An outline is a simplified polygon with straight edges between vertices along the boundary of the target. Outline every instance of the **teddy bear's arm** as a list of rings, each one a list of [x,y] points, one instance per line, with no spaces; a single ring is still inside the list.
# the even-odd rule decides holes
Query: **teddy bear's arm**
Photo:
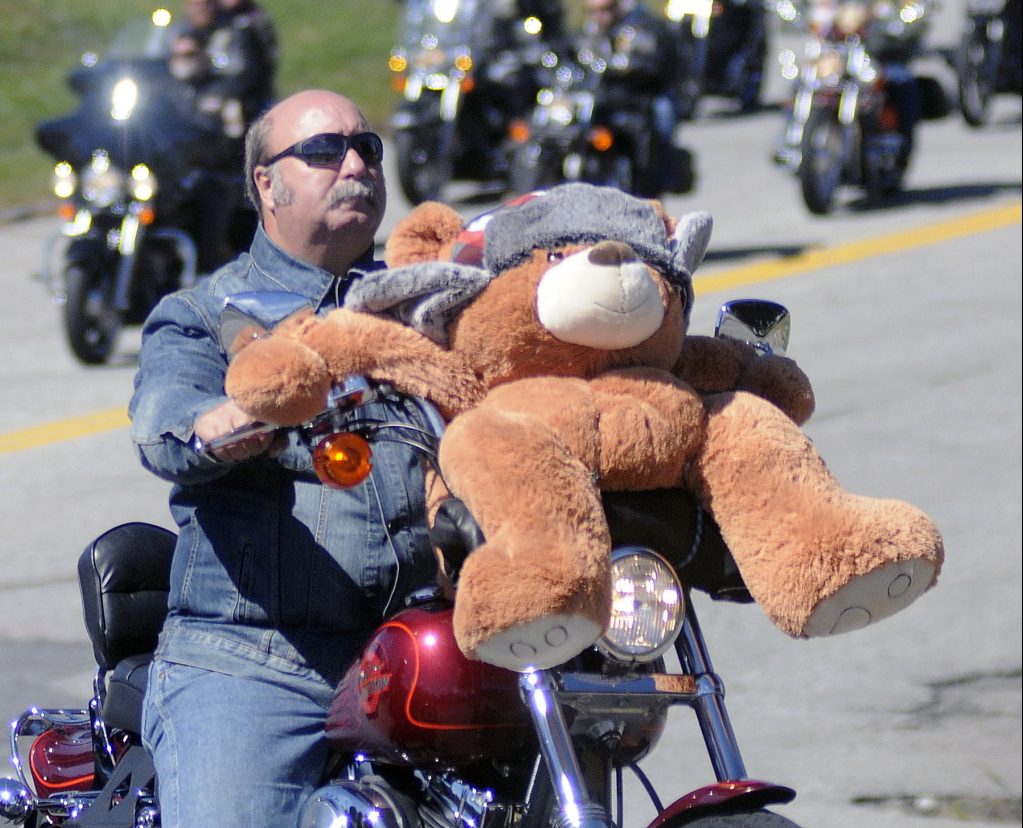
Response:
[[[688,336],[684,342],[681,355],[672,372],[703,395],[736,390],[748,391],[773,403],[798,424],[804,424],[813,413],[815,403],[812,388],[807,377],[792,359],[786,357],[760,354],[750,346],[727,339],[703,336]]]
[[[481,390],[478,380],[459,355],[442,347],[417,331],[388,318],[341,308],[331,311],[319,324],[307,326],[300,338],[302,343],[320,355],[332,376],[339,379],[351,374],[360,374],[391,383],[400,391],[431,400],[446,418],[479,401]]]

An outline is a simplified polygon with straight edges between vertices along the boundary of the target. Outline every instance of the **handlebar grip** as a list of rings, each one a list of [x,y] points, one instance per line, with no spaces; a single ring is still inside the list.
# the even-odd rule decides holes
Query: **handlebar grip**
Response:
[[[255,422],[234,430],[209,441],[203,441],[197,434],[193,437],[192,448],[197,453],[209,456],[216,451],[235,445],[253,437],[274,432],[278,430],[281,426],[259,422]]]

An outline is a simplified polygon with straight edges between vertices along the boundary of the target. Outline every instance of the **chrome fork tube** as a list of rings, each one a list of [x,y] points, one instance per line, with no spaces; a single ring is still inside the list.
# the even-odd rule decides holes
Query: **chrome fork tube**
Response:
[[[572,745],[568,727],[559,704],[553,679],[549,671],[536,671],[521,674],[519,682],[520,691],[533,719],[540,745],[552,782],[552,786],[559,805],[560,818],[556,824],[561,828],[609,828],[611,822],[602,807],[591,802],[584,783],[584,778]]]
[[[692,706],[696,714],[714,772],[718,781],[740,780],[746,778],[747,773],[724,702],[725,690],[723,682],[714,671],[698,620],[690,602],[676,648],[683,670],[692,674],[696,680],[697,697]]]

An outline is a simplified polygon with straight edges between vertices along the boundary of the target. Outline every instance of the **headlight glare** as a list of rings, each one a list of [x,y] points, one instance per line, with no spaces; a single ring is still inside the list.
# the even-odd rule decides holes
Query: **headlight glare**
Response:
[[[129,185],[132,196],[135,200],[142,201],[147,201],[153,198],[157,190],[157,178],[150,168],[144,164],[138,164],[132,170],[130,176]]]
[[[71,164],[65,162],[61,162],[55,165],[51,180],[51,187],[56,196],[62,199],[69,199],[74,193],[77,186],[77,176]]]
[[[93,154],[92,163],[83,172],[81,178],[81,187],[83,199],[92,203],[97,207],[104,208],[123,198],[126,183],[124,174],[110,163],[109,156],[100,150]]]
[[[615,659],[631,662],[648,662],[657,659],[667,651],[679,634],[684,613],[684,594],[683,589],[671,565],[657,553],[644,547],[622,547],[612,552],[612,607],[611,620],[606,631],[597,644],[598,648]]]
[[[114,85],[111,95],[111,104],[110,117],[116,121],[125,121],[131,118],[138,100],[138,86],[131,78],[123,78]]]

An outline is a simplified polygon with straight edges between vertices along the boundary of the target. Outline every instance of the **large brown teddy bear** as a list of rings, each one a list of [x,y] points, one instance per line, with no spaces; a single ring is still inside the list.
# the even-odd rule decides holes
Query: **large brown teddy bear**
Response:
[[[440,467],[449,490],[466,502],[487,540],[467,558],[458,582],[454,617],[456,638],[466,655],[512,669],[553,666],[594,643],[610,618],[609,533],[600,491],[688,488],[716,521],[749,591],[777,626],[795,636],[829,635],[862,627],[906,607],[936,581],[943,554],[941,536],[926,515],[906,503],[854,496],[840,487],[798,425],[812,413],[813,397],[805,377],[792,362],[725,339],[686,336],[692,295],[691,272],[701,263],[710,234],[710,216],[695,214],[676,224],[657,204],[608,189],[573,183],[529,196],[465,226],[457,212],[436,202],[419,206],[397,228],[387,245],[388,270],[368,274],[351,287],[343,309],[290,321],[238,353],[227,375],[227,391],[250,414],[269,423],[298,424],[320,409],[331,381],[355,373],[390,381],[403,390],[433,399],[449,422],[440,447]]]

